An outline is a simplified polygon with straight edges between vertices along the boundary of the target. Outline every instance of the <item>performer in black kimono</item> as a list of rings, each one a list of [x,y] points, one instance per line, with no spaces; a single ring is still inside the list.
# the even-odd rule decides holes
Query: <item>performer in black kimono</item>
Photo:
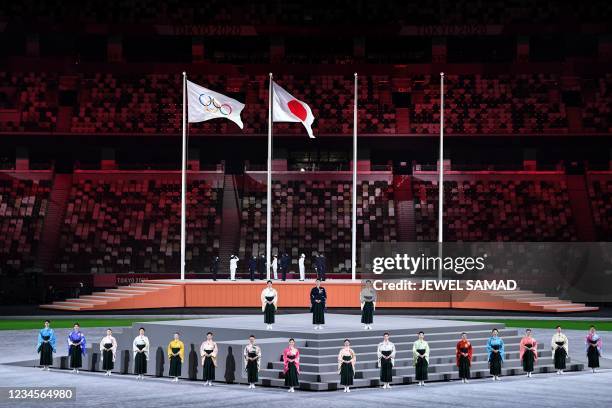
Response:
[[[311,289],[310,297],[311,301],[311,311],[313,314],[313,321],[314,329],[322,329],[325,322],[325,318],[324,314],[325,310],[325,306],[327,297],[325,288],[321,287],[321,280],[316,278],[316,286]]]

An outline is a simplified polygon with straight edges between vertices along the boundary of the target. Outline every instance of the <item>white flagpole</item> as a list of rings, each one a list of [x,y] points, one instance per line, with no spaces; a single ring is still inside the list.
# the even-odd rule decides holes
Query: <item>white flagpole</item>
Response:
[[[268,147],[267,170],[267,212],[266,223],[267,227],[266,232],[266,279],[270,280],[271,251],[272,239],[271,230],[272,232],[272,122],[272,108],[273,88],[272,84],[273,74],[269,72],[269,89],[268,132]]]
[[[183,88],[182,124],[182,156],[181,179],[181,226],[180,237],[181,241],[180,244],[180,266],[181,280],[185,280],[185,263],[186,241],[186,155],[187,144],[186,135],[186,72],[182,72],[183,80],[182,84]]]
[[[358,82],[358,74],[354,72],[354,101],[353,124],[353,163],[352,186],[352,239],[351,272],[351,276],[352,280],[356,280],[356,271],[357,263],[356,259],[357,255],[357,161],[358,157],[357,152],[357,112],[358,106],[357,102],[358,96],[357,86]]]
[[[442,71],[440,74],[440,140],[439,163],[439,172],[438,211],[438,256],[442,259],[443,229],[443,216],[444,194],[443,182],[444,166],[443,144],[444,130],[444,74]],[[440,266],[438,273],[438,279],[442,279],[442,266]]]

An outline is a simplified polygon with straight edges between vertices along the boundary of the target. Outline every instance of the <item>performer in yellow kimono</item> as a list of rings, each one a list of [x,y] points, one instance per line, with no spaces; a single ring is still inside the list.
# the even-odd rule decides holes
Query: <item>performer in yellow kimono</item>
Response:
[[[413,362],[415,369],[415,380],[418,381],[418,386],[425,386],[424,382],[428,377],[428,366],[430,350],[428,343],[424,339],[424,332],[420,331],[418,334],[418,339],[414,342],[413,347]]]
[[[206,340],[201,344],[200,349],[200,353],[203,369],[203,375],[204,385],[212,386],[212,383],[215,379],[215,369],[217,365],[217,360],[218,348],[216,342],[213,341],[213,332],[208,332],[206,336]]]
[[[554,361],[555,368],[557,371],[557,375],[561,375],[566,367],[566,359],[568,355],[569,351],[568,346],[568,339],[564,333],[562,333],[561,326],[556,326],[556,333],[552,336],[551,345]]]
[[[180,334],[176,332],[172,341],[168,344],[167,351],[169,359],[169,377],[173,377],[173,381],[177,383],[181,373],[182,363],[184,360],[184,349],[185,351],[184,343],[180,339]]]

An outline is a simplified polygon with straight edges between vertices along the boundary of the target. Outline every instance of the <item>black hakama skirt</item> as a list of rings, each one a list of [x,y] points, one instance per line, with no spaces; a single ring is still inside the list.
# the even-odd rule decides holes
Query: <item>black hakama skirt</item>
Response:
[[[258,382],[258,364],[257,360],[248,360],[246,365],[247,379],[247,380],[249,384],[253,384]],[[249,358],[253,358],[257,356],[257,352],[249,352],[248,355]]]
[[[362,324],[366,324],[368,325],[373,323],[374,306],[372,301],[366,301],[364,304],[361,317],[361,322]]]
[[[112,347],[112,344],[105,344],[105,348],[102,352],[103,356],[102,363],[102,370],[107,371],[113,370],[114,368],[113,355],[112,350],[109,348]]]
[[[349,386],[353,385],[354,371],[352,364],[350,362],[352,358],[351,356],[343,356],[343,362],[341,366],[340,375],[340,380],[341,385],[345,386]]]
[[[299,381],[297,367],[296,367],[294,362],[289,362],[287,371],[284,376],[285,386],[292,387],[300,386],[299,385]]]
[[[274,324],[275,322],[275,308],[274,304],[267,303],[264,309],[264,323],[267,324]],[[272,298],[268,299],[268,297],[265,298],[270,301],[274,299]]]
[[[386,359],[381,357],[380,362],[380,383],[388,383],[392,382],[392,375],[393,367],[391,359]],[[391,353],[390,349],[389,351],[382,351],[383,356],[389,356]]]
[[[561,346],[565,343],[557,344],[559,347],[556,348],[554,352],[554,361],[555,369],[560,370],[566,369],[566,360],[567,354],[566,350]]]
[[[417,361],[415,367],[415,380],[418,381],[424,381],[428,379],[428,364],[427,360],[423,357],[421,358],[417,358]],[[417,354],[424,355],[425,351],[426,350],[417,350]]]
[[[174,355],[170,357],[169,372],[169,377],[181,377],[182,362],[179,354],[175,356]],[[177,353],[181,350],[178,348],[173,348],[171,349],[172,353]]]
[[[491,353],[491,356],[489,362],[490,374],[494,376],[499,376],[501,375],[502,363],[501,355],[498,353]]]
[[[212,357],[211,357],[206,356],[204,360],[203,367],[203,380],[206,381],[214,381],[215,379],[215,366]],[[213,352],[213,350],[205,350],[205,354],[209,354]]]
[[[533,352],[531,349],[527,348],[524,353],[523,355],[522,364],[524,372],[530,373],[529,372],[534,372],[534,367],[535,357]]]
[[[312,321],[314,325],[320,325],[325,324],[324,309],[324,304],[322,303],[314,303],[312,307],[313,318]]]
[[[591,346],[589,346],[587,351],[588,365],[589,368],[597,368],[600,366],[599,363],[599,353],[597,347]]]
[[[144,352],[137,352],[136,355],[134,362],[134,373],[138,375],[145,375],[147,372],[147,361],[146,356]]]
[[[458,364],[459,374],[459,378],[464,379],[469,379],[470,377],[470,361],[468,357],[466,356],[461,355],[459,358]]]
[[[82,367],[82,353],[81,346],[79,345],[71,345],[69,350],[70,364],[70,368],[74,368],[73,369]]]
[[[43,342],[40,347],[39,349],[40,355],[40,359],[39,364],[42,366],[51,366],[53,363],[53,349],[50,343],[48,342]]]

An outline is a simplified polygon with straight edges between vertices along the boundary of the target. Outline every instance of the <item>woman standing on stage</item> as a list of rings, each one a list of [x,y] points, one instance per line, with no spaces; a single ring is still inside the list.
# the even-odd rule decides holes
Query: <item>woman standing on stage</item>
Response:
[[[73,373],[79,373],[79,370],[82,366],[82,358],[86,353],[86,338],[80,330],[80,326],[78,323],[74,323],[73,329],[68,336],[68,352],[70,363],[69,365]]]
[[[459,377],[463,383],[469,383],[471,362],[472,362],[473,350],[471,343],[467,339],[467,335],[464,331],[461,335],[461,340],[457,343],[456,348],[456,362],[459,372]]]
[[[371,280],[366,280],[366,286],[361,290],[360,295],[360,300],[362,312],[361,323],[364,324],[364,330],[370,330],[372,329],[371,325],[373,324],[373,316],[375,308],[376,302],[376,291],[373,287]]]
[[[102,364],[102,368],[105,372],[105,376],[110,376],[111,372],[114,368],[114,364],[116,357],[117,343],[116,339],[112,335],[112,331],[109,327],[106,332],[106,336],[101,339],[100,346],[101,358]]]
[[[594,374],[599,366],[599,358],[601,357],[602,345],[602,338],[597,334],[595,326],[590,326],[589,332],[586,338],[586,349],[588,361],[588,365],[592,370]]]
[[[382,388],[387,389],[391,388],[392,376],[392,371],[395,361],[396,349],[393,343],[389,339],[390,336],[388,332],[383,333],[383,341],[378,345],[377,354],[378,365],[380,368],[380,381],[383,385]]]
[[[489,362],[490,373],[493,377],[493,380],[500,380],[501,371],[505,353],[504,348],[504,344],[503,340],[499,337],[499,333],[498,329],[494,328],[491,336],[487,342],[488,364]]]
[[[424,332],[420,331],[418,334],[418,339],[414,342],[413,347],[413,362],[415,369],[415,380],[418,381],[418,386],[425,386],[424,381],[428,379],[428,367],[429,357],[430,351],[428,343],[424,339]]]
[[[216,358],[217,360],[218,348],[216,342],[213,341],[213,333],[209,331],[206,335],[206,340],[201,343],[200,349],[200,353],[203,369],[203,375],[204,385],[212,386],[212,383],[215,379],[215,369],[217,365]]]
[[[262,290],[261,294],[262,310],[264,314],[264,321],[267,330],[271,330],[272,326],[275,322],[275,313],[277,309],[277,305],[278,295],[277,291],[272,286],[272,280],[267,280],[267,286]]]
[[[181,374],[182,364],[184,360],[184,349],[185,351],[184,343],[180,340],[180,336],[178,332],[176,332],[172,341],[168,344],[167,351],[169,359],[169,377],[173,377],[173,381],[177,383]]]
[[[340,351],[338,357],[338,374],[340,374],[340,382],[344,387],[344,392],[350,392],[350,386],[353,385],[353,382],[355,371],[356,356],[354,352],[350,347],[350,342],[347,338],[344,341],[344,347]]]
[[[284,349],[283,353],[284,373],[285,386],[288,386],[289,388],[288,392],[294,392],[294,387],[299,386],[299,374],[300,370],[299,367],[300,355],[299,351],[295,346],[295,341],[292,337],[290,340],[289,338],[289,343],[288,347]]]
[[[311,311],[313,315],[313,321],[314,329],[322,329],[325,322],[324,311],[325,313],[325,306],[327,297],[325,288],[321,286],[321,280],[316,278],[316,287],[312,288],[310,293],[311,303]]]
[[[561,330],[561,326],[556,326],[556,332],[553,336],[551,342],[551,346],[553,354],[555,368],[557,371],[557,375],[561,375],[566,367],[566,359],[568,355],[568,339],[565,334]]]
[[[258,374],[260,369],[261,351],[260,347],[255,344],[255,336],[250,334],[249,339],[249,343],[245,347],[243,351],[244,365],[244,369],[246,373],[247,377],[247,381],[250,389],[254,389],[255,385],[258,381]]]
[[[150,346],[149,342],[148,337],[145,336],[145,329],[141,327],[139,330],[139,335],[134,338],[133,344],[134,366],[134,373],[138,375],[137,379],[144,379],[144,376],[147,372],[147,362],[149,358],[149,352]]]
[[[526,329],[525,336],[521,339],[520,344],[520,358],[522,362],[523,370],[527,373],[526,376],[530,378],[534,369],[534,365],[538,358],[537,351],[537,343],[536,339],[532,337],[532,333],[531,329]]]
[[[53,353],[56,352],[56,337],[54,331],[50,327],[50,321],[45,319],[44,324],[44,328],[40,330],[38,336],[37,351],[40,355],[39,365],[41,366],[41,370],[49,371],[51,369],[49,368],[53,363]]]

